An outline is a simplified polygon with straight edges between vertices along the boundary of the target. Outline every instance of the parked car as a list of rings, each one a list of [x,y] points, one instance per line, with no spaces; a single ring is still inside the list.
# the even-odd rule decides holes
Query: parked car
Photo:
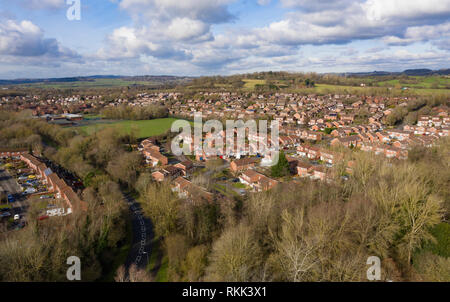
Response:
[[[26,196],[26,194],[33,194],[37,192],[37,190],[33,188],[28,188],[23,192]]]
[[[12,216],[11,215],[11,213],[9,212],[2,212],[0,215],[1,218],[8,217]]]
[[[16,220],[20,220],[20,215],[19,214],[15,214],[14,217],[15,222]]]
[[[45,220],[49,218],[49,216],[45,215],[43,216],[38,217],[39,222],[40,221]]]
[[[53,197],[54,196],[48,195],[43,195],[39,197],[41,198],[39,199],[49,199]]]

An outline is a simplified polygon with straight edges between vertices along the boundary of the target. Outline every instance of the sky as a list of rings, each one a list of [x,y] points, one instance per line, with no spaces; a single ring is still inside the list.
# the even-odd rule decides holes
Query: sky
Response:
[[[224,75],[261,71],[326,72],[399,71],[412,68],[442,69],[450,67],[450,0],[162,0],[0,0],[0,79],[57,77],[99,75],[177,75],[181,76]],[[80,20],[73,20],[66,15],[80,1]]]

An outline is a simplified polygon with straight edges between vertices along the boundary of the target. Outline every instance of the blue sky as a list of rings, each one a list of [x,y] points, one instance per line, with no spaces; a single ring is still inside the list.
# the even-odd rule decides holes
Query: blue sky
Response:
[[[0,0],[0,79],[75,76],[106,74],[135,75],[151,74],[196,75],[230,74],[272,70],[330,72],[386,70],[396,71],[412,68],[449,68],[450,36],[450,0],[276,0],[81,0],[81,21],[69,21],[65,15],[69,6],[65,0]]]

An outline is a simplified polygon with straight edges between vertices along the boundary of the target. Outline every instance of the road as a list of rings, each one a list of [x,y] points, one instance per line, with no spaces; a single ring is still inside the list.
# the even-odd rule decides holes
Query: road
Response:
[[[153,227],[150,220],[143,215],[141,206],[133,197],[129,195],[125,195],[124,198],[128,205],[132,216],[132,224],[133,236],[132,245],[126,260],[125,266],[127,273],[131,265],[135,264],[138,268],[145,269],[147,265],[150,258],[151,248],[151,243],[154,236],[153,231]]]

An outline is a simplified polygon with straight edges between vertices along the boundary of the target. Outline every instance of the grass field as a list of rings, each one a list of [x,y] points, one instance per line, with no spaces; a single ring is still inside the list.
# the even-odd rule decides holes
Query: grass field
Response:
[[[442,76],[431,76],[425,77],[416,76],[410,77],[413,81],[403,81],[399,79],[392,80],[388,81],[375,82],[377,85],[391,87],[407,87],[427,89],[444,89],[450,85],[450,78]]]
[[[245,82],[244,89],[253,90],[254,90],[256,85],[262,85],[266,84],[266,82],[265,80],[251,79],[243,79],[243,82]]]
[[[346,92],[350,93],[354,92],[362,92],[374,89],[381,92],[388,92],[392,91],[400,93],[408,94],[408,93],[420,95],[425,96],[434,94],[435,95],[450,95],[450,89],[443,89],[423,88],[425,89],[419,88],[411,88],[407,90],[401,90],[400,88],[380,87],[368,87],[346,86],[337,85],[321,84],[316,84],[315,88],[302,89],[301,91],[308,90],[312,93],[329,93]]]
[[[122,133],[131,133],[132,130],[137,132],[138,138],[145,138],[153,136],[157,136],[165,133],[171,129],[171,124],[178,119],[172,118],[165,118],[161,119],[147,120],[137,121],[133,121],[127,120],[121,121],[117,121],[93,123],[85,126],[75,127],[87,134],[91,134],[108,127],[113,127],[117,129]]]

